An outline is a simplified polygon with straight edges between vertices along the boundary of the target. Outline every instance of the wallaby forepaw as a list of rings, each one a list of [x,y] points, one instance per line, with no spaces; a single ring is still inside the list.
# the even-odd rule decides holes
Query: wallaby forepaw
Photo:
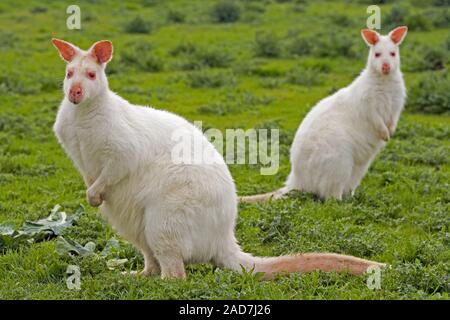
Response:
[[[98,207],[99,206],[103,203],[104,197],[104,196],[102,193],[96,192],[90,189],[88,189],[87,194],[87,200],[90,205],[94,207]]]
[[[389,132],[386,130],[387,131],[382,131],[379,133],[379,137],[382,138],[380,139],[386,142],[388,142],[390,138]]]
[[[396,128],[396,126],[393,121],[389,121],[391,122],[388,122],[387,127],[389,132],[389,136],[392,137],[395,132]]]

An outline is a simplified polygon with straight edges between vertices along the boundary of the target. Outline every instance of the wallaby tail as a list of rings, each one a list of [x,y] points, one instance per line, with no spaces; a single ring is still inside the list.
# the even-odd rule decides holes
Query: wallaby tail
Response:
[[[275,191],[262,194],[253,195],[249,196],[245,196],[239,197],[239,202],[246,203],[254,203],[267,201],[274,200],[281,198],[287,192],[284,187],[280,189]]]
[[[241,272],[243,267],[246,271],[263,272],[265,279],[272,279],[275,275],[279,274],[283,275],[295,272],[303,272],[303,273],[315,271],[336,272],[348,272],[355,275],[364,274],[369,267],[375,267],[384,268],[387,264],[380,263],[351,256],[332,253],[308,253],[276,257],[254,257],[241,251],[235,255],[233,261],[230,261],[224,265],[236,271]]]

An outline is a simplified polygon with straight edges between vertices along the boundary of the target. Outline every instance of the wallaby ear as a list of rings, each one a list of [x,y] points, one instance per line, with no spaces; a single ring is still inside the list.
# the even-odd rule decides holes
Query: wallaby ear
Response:
[[[361,32],[362,37],[366,43],[367,45],[372,46],[376,44],[379,40],[379,34],[375,31],[368,29],[362,29]]]
[[[99,64],[106,63],[108,63],[112,58],[113,49],[112,42],[107,40],[103,40],[97,42],[91,47],[89,51],[92,56],[96,59]]]
[[[395,44],[400,45],[404,39],[406,35],[408,30],[407,26],[400,26],[391,31],[389,34],[390,39],[395,43]]]
[[[54,38],[53,37],[52,42],[53,44],[59,52],[62,59],[66,61],[67,62],[71,62],[75,56],[78,52],[78,48],[68,42]]]

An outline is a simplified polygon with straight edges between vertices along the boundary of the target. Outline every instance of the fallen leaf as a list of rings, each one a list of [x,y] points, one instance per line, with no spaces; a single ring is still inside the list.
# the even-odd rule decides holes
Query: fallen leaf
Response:
[[[65,229],[75,224],[84,212],[84,207],[80,205],[80,206],[73,215],[68,216],[62,209],[60,205],[56,205],[52,210],[50,214],[47,218],[44,218],[37,221],[25,221],[21,228],[17,232],[16,238],[26,238],[30,240],[30,242],[37,242],[51,239],[55,237],[63,234]]]
[[[95,249],[96,245],[92,242],[89,242],[84,246],[73,240],[67,239],[61,236],[57,238],[56,247],[56,252],[61,255],[78,256],[84,257],[95,254]]]
[[[104,248],[100,254],[100,256],[105,258],[111,254],[116,253],[120,248],[120,244],[118,240],[114,238],[112,238],[108,240],[107,243]]]
[[[9,247],[11,247],[14,241],[14,237],[17,233],[12,226],[6,225],[0,225],[0,250],[3,250]]]
[[[123,267],[123,266],[127,261],[128,263],[128,259],[124,258],[125,259],[108,259],[106,263],[109,270],[114,270],[118,268]]]

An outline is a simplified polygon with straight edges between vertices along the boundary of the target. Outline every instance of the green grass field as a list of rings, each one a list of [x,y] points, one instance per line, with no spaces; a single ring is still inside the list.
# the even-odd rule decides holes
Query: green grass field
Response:
[[[245,250],[255,255],[267,256],[312,251],[329,251],[349,254],[389,263],[392,267],[382,273],[380,290],[370,290],[366,284],[367,277],[321,273],[297,274],[262,282],[258,277],[214,269],[209,265],[189,265],[185,281],[123,276],[121,271],[142,269],[143,258],[104,222],[97,210],[86,205],[84,182],[55,139],[52,128],[58,106],[63,96],[61,88],[65,65],[50,42],[52,37],[68,40],[86,50],[96,40],[111,39],[116,53],[107,69],[111,89],[132,102],[172,111],[192,121],[202,119],[204,128],[280,128],[280,171],[275,176],[261,176],[257,165],[232,165],[231,170],[240,195],[269,191],[281,187],[289,171],[289,147],[296,129],[307,112],[317,101],[349,83],[364,67],[367,51],[360,34],[368,16],[366,9],[371,1],[293,1],[286,0],[238,1],[219,6],[215,0],[77,1],[81,9],[82,30],[68,30],[66,8],[74,1],[6,1],[0,1],[0,226],[20,227],[25,220],[34,221],[48,216],[51,209],[58,203],[71,215],[81,203],[87,208],[77,224],[65,230],[63,237],[83,245],[93,241],[99,254],[111,238],[119,239],[120,247],[109,254],[110,258],[129,259],[122,266],[110,270],[101,255],[71,256],[56,251],[59,238],[42,241],[7,242],[0,236],[0,298],[7,299],[449,299],[450,285],[450,81],[448,76],[450,39],[449,31],[449,1],[396,1],[397,5],[381,4],[382,33],[401,23],[407,23],[410,29],[402,48],[402,67],[410,97],[396,134],[376,160],[352,199],[321,202],[309,195],[295,194],[282,201],[256,205],[240,205],[236,235]],[[81,270],[81,290],[69,290],[66,285],[67,265],[78,265]]]

